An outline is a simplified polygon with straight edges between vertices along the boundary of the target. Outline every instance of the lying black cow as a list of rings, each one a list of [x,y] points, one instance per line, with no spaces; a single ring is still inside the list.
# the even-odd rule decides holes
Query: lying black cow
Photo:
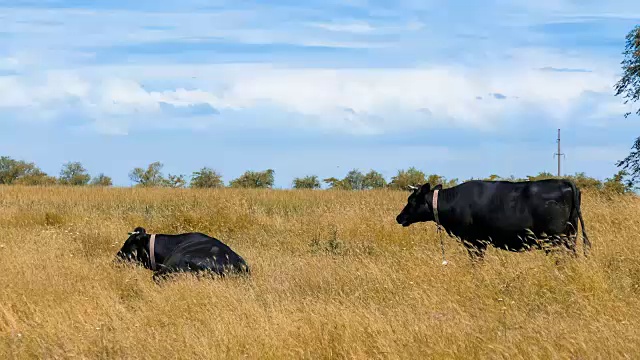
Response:
[[[472,180],[444,190],[440,184],[431,189],[428,183],[418,187],[414,187],[407,204],[395,220],[405,227],[417,222],[434,221],[442,226],[449,236],[454,236],[462,240],[472,259],[478,257],[482,258],[488,244],[500,249],[512,251],[521,251],[532,248],[544,248],[547,254],[550,250],[548,245],[556,246],[562,243],[576,255],[576,245],[578,217],[582,226],[584,256],[586,256],[591,245],[586,233],[580,207],[581,193],[572,181],[557,179],[521,182]],[[436,203],[436,208],[434,213],[434,199]]]
[[[208,271],[221,275],[231,272],[236,273],[249,273],[249,268],[244,259],[219,240],[204,234],[195,232],[172,235],[162,234],[147,234],[144,228],[136,227],[117,254],[117,257],[123,260],[136,261],[145,267],[154,271],[154,281],[170,273],[187,271],[191,272]]]

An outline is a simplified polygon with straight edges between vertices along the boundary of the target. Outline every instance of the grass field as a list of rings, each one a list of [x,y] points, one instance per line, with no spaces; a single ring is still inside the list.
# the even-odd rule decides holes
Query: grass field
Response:
[[[583,192],[583,213],[592,245],[590,257],[585,260],[580,239],[578,259],[561,254],[546,256],[542,252],[512,253],[490,249],[483,265],[473,268],[462,245],[446,237],[447,267],[441,265],[440,247],[433,222],[402,228],[394,219],[406,202],[407,193],[384,191],[356,192],[324,191],[210,190],[0,187],[0,359],[56,358],[179,359],[185,358],[318,359],[417,359],[430,358],[555,359],[638,358],[640,346],[640,199],[629,197],[609,197]],[[250,263],[252,277],[203,280],[182,276],[161,286],[153,284],[149,270],[113,265],[115,254],[135,226],[144,226],[148,232],[168,233],[202,231],[223,240]]]

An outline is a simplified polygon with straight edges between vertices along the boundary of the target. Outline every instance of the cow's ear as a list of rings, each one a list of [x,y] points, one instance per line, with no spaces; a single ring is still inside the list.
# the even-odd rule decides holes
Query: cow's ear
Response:
[[[436,185],[433,189],[434,191],[437,190],[441,190],[443,188],[442,184],[440,184]]]
[[[424,183],[420,188],[420,192],[425,194],[429,192],[431,190],[430,183]]]
[[[134,229],[134,233],[137,233],[139,235],[144,235],[146,234],[146,230],[142,227],[137,227]]]

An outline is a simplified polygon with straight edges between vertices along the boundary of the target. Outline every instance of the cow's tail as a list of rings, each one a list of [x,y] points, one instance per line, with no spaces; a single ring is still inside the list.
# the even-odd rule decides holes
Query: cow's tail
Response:
[[[591,247],[591,244],[586,231],[584,222],[581,211],[581,193],[579,189],[578,189],[573,181],[569,180],[568,182],[572,188],[573,196],[574,210],[577,212],[581,227],[582,232],[583,246],[583,251],[586,258]]]

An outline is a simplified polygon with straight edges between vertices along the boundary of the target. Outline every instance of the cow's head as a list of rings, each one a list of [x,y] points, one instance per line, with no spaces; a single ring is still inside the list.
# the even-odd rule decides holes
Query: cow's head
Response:
[[[117,258],[127,261],[135,261],[143,263],[147,262],[149,258],[148,251],[149,236],[143,227],[136,227],[133,232],[129,232],[129,238],[125,242],[120,250],[117,254]]]
[[[425,184],[417,187],[413,186],[408,187],[413,191],[408,198],[407,204],[396,218],[396,221],[404,227],[406,227],[414,223],[419,222],[434,221],[434,213],[433,215],[431,200],[434,192],[432,191],[442,189],[442,185],[438,184],[432,189],[429,183]]]

